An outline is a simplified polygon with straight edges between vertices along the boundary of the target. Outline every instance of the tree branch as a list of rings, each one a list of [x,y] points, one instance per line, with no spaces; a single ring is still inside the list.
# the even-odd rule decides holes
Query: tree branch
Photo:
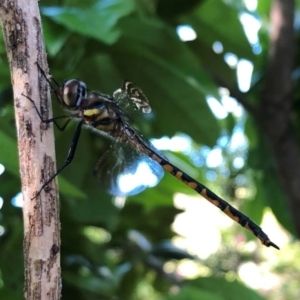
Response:
[[[56,189],[56,181],[52,182],[53,188],[47,193],[43,192],[39,197],[33,198],[43,182],[55,171],[55,159],[53,131],[52,127],[42,125],[29,100],[23,96],[24,94],[34,100],[45,118],[49,118],[52,113],[48,108],[50,96],[48,85],[44,77],[40,77],[36,62],[46,71],[47,67],[45,49],[42,37],[41,21],[37,1],[15,0],[0,0],[0,15],[10,68],[14,97],[15,114],[18,140],[18,144],[23,197],[24,201],[23,208],[24,225],[25,295],[25,299],[59,299],[61,292],[60,265],[60,230],[58,200]]]
[[[262,127],[265,132],[276,162],[277,171],[288,200],[297,234],[300,238],[300,220],[298,216],[298,211],[300,207],[300,151],[297,138],[293,129],[292,118],[292,74],[294,62],[295,45],[294,32],[294,17],[295,5],[294,0],[274,0],[271,11],[271,28],[270,43],[269,60],[267,68],[265,88],[262,95],[260,108],[263,118],[258,119]]]

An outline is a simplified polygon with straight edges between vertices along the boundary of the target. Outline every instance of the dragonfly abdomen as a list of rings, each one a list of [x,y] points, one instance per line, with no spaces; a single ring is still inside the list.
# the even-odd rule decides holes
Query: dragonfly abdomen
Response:
[[[226,215],[256,236],[262,243],[264,245],[268,247],[271,246],[279,250],[279,247],[271,241],[261,228],[250,219],[227,202],[214,193],[206,187],[185,173],[175,166],[170,163],[162,157],[151,151],[150,157],[157,162],[168,172],[193,189],[211,203],[223,211]]]

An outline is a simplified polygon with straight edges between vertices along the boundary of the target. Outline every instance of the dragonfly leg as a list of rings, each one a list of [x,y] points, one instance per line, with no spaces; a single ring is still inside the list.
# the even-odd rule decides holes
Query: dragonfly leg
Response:
[[[59,85],[57,81],[50,75],[49,77],[51,78],[51,79],[50,81],[46,74],[42,68],[38,63],[37,61],[36,64],[40,72],[49,84],[52,90],[54,90],[56,89],[52,86],[51,80],[56,84],[57,87],[59,87]]]
[[[42,123],[48,124],[50,123],[54,123],[59,130],[62,131],[66,128],[69,123],[71,119],[70,116],[64,115],[55,117],[48,119],[43,119],[43,118],[40,112],[37,107],[35,102],[31,98],[24,94],[21,95],[25,97],[33,104],[34,109],[36,110],[37,114],[39,117]],[[62,126],[57,123],[56,121],[60,119],[68,119]]]
[[[77,148],[78,142],[80,136],[83,123],[83,121],[80,121],[77,126],[76,130],[71,142],[67,156],[63,165],[57,170],[55,174],[54,174],[45,182],[32,200],[39,196],[42,190],[59,174],[71,163],[73,159]]]

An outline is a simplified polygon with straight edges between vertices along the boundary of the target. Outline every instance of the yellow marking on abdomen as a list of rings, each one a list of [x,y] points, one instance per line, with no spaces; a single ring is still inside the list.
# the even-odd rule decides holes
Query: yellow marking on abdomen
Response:
[[[214,205],[218,207],[219,207],[219,201],[217,200],[215,200],[211,198],[207,195],[207,189],[203,189],[200,193],[203,197]]]
[[[229,206],[227,206],[223,211],[225,214],[226,212],[226,215],[230,217],[230,218],[238,223],[239,223],[239,217],[233,215],[229,208]]]
[[[252,228],[250,228],[248,223],[245,223],[247,224],[243,227],[245,228],[252,233],[253,233],[251,229]],[[258,235],[257,237],[260,239],[260,238]]]
[[[183,173],[181,171],[177,171],[179,172],[176,172],[175,177],[179,179],[185,183],[186,183],[182,178]]]
[[[171,165],[167,164],[162,166],[164,167],[163,168],[167,171],[171,173],[172,173],[172,172],[174,169]]]
[[[154,160],[160,164],[162,161],[162,159],[153,152],[151,150],[151,154],[150,157]],[[164,167],[168,165],[163,165],[163,168],[168,171],[169,170]]]
[[[195,190],[196,189],[198,185],[194,182],[185,182],[188,186]]]

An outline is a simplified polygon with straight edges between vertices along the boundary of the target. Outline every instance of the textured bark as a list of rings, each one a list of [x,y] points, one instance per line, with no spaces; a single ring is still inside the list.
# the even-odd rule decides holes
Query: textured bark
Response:
[[[266,82],[261,101],[258,119],[265,133],[272,151],[280,180],[286,195],[293,219],[294,224],[298,237],[300,237],[300,221],[298,214],[300,207],[300,155],[299,142],[294,131],[292,121],[292,103],[293,99],[292,94],[293,90],[292,81],[292,74],[294,63],[295,46],[294,27],[294,22],[295,4],[293,0],[274,0],[271,10],[271,28],[269,58],[266,75]]]
[[[45,50],[43,41],[40,16],[37,1],[15,0],[10,1],[0,0],[0,16],[10,67],[14,98],[14,103],[18,142],[23,199],[24,235],[25,283],[24,295],[26,299],[59,299],[61,294],[60,261],[60,230],[58,202],[58,197],[56,191],[56,181],[53,181],[52,186],[47,192],[43,191],[40,196],[33,198],[41,185],[55,170],[55,160],[53,130],[52,126],[42,124],[30,101],[22,95],[26,95],[35,101],[45,119],[52,113],[48,108],[50,98],[48,85],[44,77],[39,74],[36,62],[45,70],[47,70]]]

